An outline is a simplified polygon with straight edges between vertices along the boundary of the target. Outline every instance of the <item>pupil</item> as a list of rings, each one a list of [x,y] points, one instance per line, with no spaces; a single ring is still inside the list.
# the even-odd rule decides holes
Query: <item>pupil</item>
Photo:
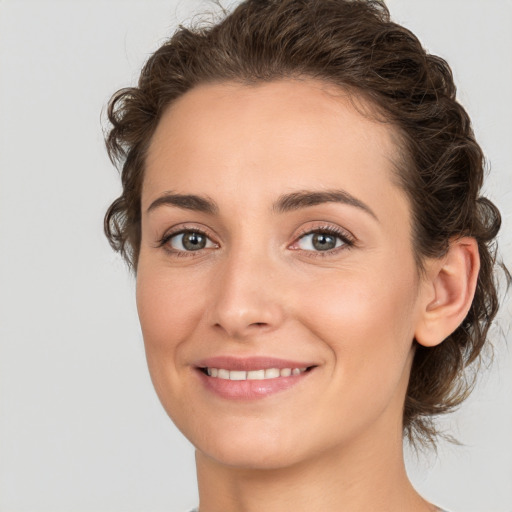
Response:
[[[313,246],[318,250],[327,250],[332,249],[336,246],[336,241],[334,236],[320,233],[316,233],[313,237]]]
[[[199,250],[205,247],[206,243],[206,240],[204,236],[198,233],[185,233],[183,237],[183,246],[188,250],[194,251],[195,250]]]

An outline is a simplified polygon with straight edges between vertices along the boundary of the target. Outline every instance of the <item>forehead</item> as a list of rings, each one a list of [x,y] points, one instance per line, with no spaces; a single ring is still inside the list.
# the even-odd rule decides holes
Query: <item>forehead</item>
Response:
[[[394,161],[398,161],[398,148],[395,139],[395,130],[391,125],[378,122],[360,112],[353,104],[361,106],[366,113],[370,110],[361,98],[352,96],[339,87],[312,79],[302,80],[283,80],[254,85],[231,83],[204,84],[196,87],[182,96],[166,110],[155,132],[148,151],[142,201],[147,204],[157,194],[167,190],[211,194],[233,201],[242,195],[245,202],[257,194],[258,200],[295,189],[342,188],[369,201],[378,200],[384,190],[393,189],[393,194],[401,194],[395,183],[395,168]]]

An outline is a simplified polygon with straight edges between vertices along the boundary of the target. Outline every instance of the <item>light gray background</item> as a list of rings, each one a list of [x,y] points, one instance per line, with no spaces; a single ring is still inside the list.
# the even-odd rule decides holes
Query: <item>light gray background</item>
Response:
[[[143,62],[178,22],[209,5],[203,0],[101,1],[0,0],[0,511],[5,512],[116,511],[175,512],[192,507],[197,500],[192,449],[167,418],[155,396],[146,370],[143,348],[134,305],[134,283],[119,258],[111,252],[102,234],[103,212],[121,189],[103,148],[99,113],[113,91],[134,82]],[[389,0],[393,18],[414,30],[429,50],[446,58],[452,64],[462,100],[472,117],[477,135],[493,167],[486,191],[503,211],[504,224],[500,242],[504,257],[512,264],[512,0]],[[455,512],[512,512],[512,357],[503,340],[509,335],[512,307],[509,299],[501,314],[502,333],[495,329],[496,363],[485,375],[477,391],[458,413],[443,421],[467,445],[460,448],[441,443],[438,457],[408,456],[411,477],[423,495]]]

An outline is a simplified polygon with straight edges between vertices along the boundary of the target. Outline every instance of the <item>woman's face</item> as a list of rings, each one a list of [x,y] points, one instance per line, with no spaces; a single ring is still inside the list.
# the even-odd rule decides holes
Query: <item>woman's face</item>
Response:
[[[402,411],[413,352],[412,342],[421,312],[422,289],[412,253],[409,203],[393,178],[397,150],[389,125],[376,123],[358,113],[340,89],[313,80],[299,81],[285,80],[251,86],[224,83],[198,86],[183,96],[163,115],[149,149],[142,195],[142,239],[137,277],[137,301],[150,373],[159,398],[170,417],[200,452],[219,462],[242,467],[261,468],[282,467],[317,456],[339,452],[364,439],[376,442],[400,439]]]

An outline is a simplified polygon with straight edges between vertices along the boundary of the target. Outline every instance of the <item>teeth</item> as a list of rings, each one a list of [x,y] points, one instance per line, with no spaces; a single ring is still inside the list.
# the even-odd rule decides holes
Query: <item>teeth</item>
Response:
[[[276,378],[280,376],[280,370],[276,368],[265,369],[265,379],[267,379]]]
[[[265,370],[256,370],[252,371],[248,371],[247,374],[247,379],[252,380],[263,380],[265,377]]]
[[[218,378],[225,379],[229,379],[230,377],[230,373],[228,370],[222,369],[218,369]]]
[[[307,368],[285,368],[281,369],[275,368],[256,370],[248,371],[230,370],[214,368],[206,368],[207,374],[212,377],[228,380],[259,380],[272,379],[280,377],[288,377],[292,375],[299,375],[305,372]]]

